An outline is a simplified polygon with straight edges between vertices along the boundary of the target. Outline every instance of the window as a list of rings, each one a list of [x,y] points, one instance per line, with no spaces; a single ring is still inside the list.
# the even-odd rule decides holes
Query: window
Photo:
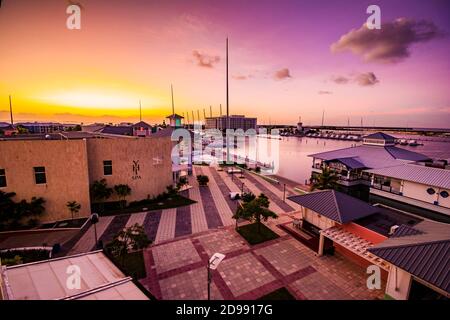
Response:
[[[35,181],[36,184],[45,184],[46,182],[46,178],[45,167],[34,167]]]
[[[6,176],[5,169],[0,169],[0,188],[8,186],[7,185],[6,180]]]
[[[163,161],[164,160],[160,157],[154,157],[153,160],[153,165],[161,165]]]
[[[441,191],[440,193],[441,197],[446,198],[450,195],[449,194],[448,192],[444,190],[445,191]],[[1,186],[1,169],[0,171],[0,188]]]
[[[107,160],[103,161],[104,176],[105,175],[112,175],[112,161],[110,160]]]
[[[426,190],[429,195],[431,195],[435,194],[435,190],[433,188],[429,188]]]

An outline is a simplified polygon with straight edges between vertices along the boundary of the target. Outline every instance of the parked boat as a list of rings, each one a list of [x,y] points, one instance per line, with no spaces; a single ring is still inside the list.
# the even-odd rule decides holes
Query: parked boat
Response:
[[[408,145],[411,146],[418,146],[419,145],[417,141],[418,140],[409,140]]]

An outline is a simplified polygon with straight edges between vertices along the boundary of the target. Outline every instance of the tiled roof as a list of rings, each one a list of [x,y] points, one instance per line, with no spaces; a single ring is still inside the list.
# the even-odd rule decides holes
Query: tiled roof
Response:
[[[288,199],[302,206],[312,210],[331,219],[340,223],[347,223],[352,221],[378,212],[379,208],[370,205],[363,201],[340,192],[333,190],[324,190],[301,195],[291,196]]]
[[[367,168],[381,168],[398,165],[403,162],[398,160],[415,162],[416,161],[422,161],[431,160],[426,156],[421,154],[396,147],[371,146],[367,145],[362,145],[357,147],[352,147],[330,151],[309,155],[311,157],[328,161],[345,158],[355,158]]]
[[[450,293],[450,225],[446,224],[428,221],[424,221],[414,226],[414,230],[419,231],[409,234],[405,234],[402,230],[403,236],[394,236],[381,243],[367,250],[385,260],[419,278],[449,293]]]
[[[368,172],[378,175],[390,177],[418,183],[441,188],[450,189],[450,170],[411,164],[405,164],[383,168],[368,170]]]

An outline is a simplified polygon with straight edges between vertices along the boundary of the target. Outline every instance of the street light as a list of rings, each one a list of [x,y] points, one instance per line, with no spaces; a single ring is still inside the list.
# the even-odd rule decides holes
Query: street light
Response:
[[[97,233],[96,226],[97,222],[98,224],[99,219],[99,215],[96,213],[92,213],[90,217],[91,223],[92,223],[94,227],[95,242],[95,246],[97,249],[98,245]]]
[[[283,188],[283,202],[285,202],[286,194],[286,183],[284,183]]]
[[[210,289],[212,277],[211,272],[211,270],[213,270],[217,269],[218,266],[225,257],[225,255],[220,253],[214,253],[212,257],[209,260],[207,266],[207,278],[208,286],[207,288],[208,300],[210,300]]]

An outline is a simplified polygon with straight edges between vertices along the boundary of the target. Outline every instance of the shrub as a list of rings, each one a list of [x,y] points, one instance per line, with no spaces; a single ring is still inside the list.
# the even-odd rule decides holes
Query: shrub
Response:
[[[208,176],[204,175],[197,175],[197,180],[200,186],[207,186],[207,185],[209,181],[209,180]]]

